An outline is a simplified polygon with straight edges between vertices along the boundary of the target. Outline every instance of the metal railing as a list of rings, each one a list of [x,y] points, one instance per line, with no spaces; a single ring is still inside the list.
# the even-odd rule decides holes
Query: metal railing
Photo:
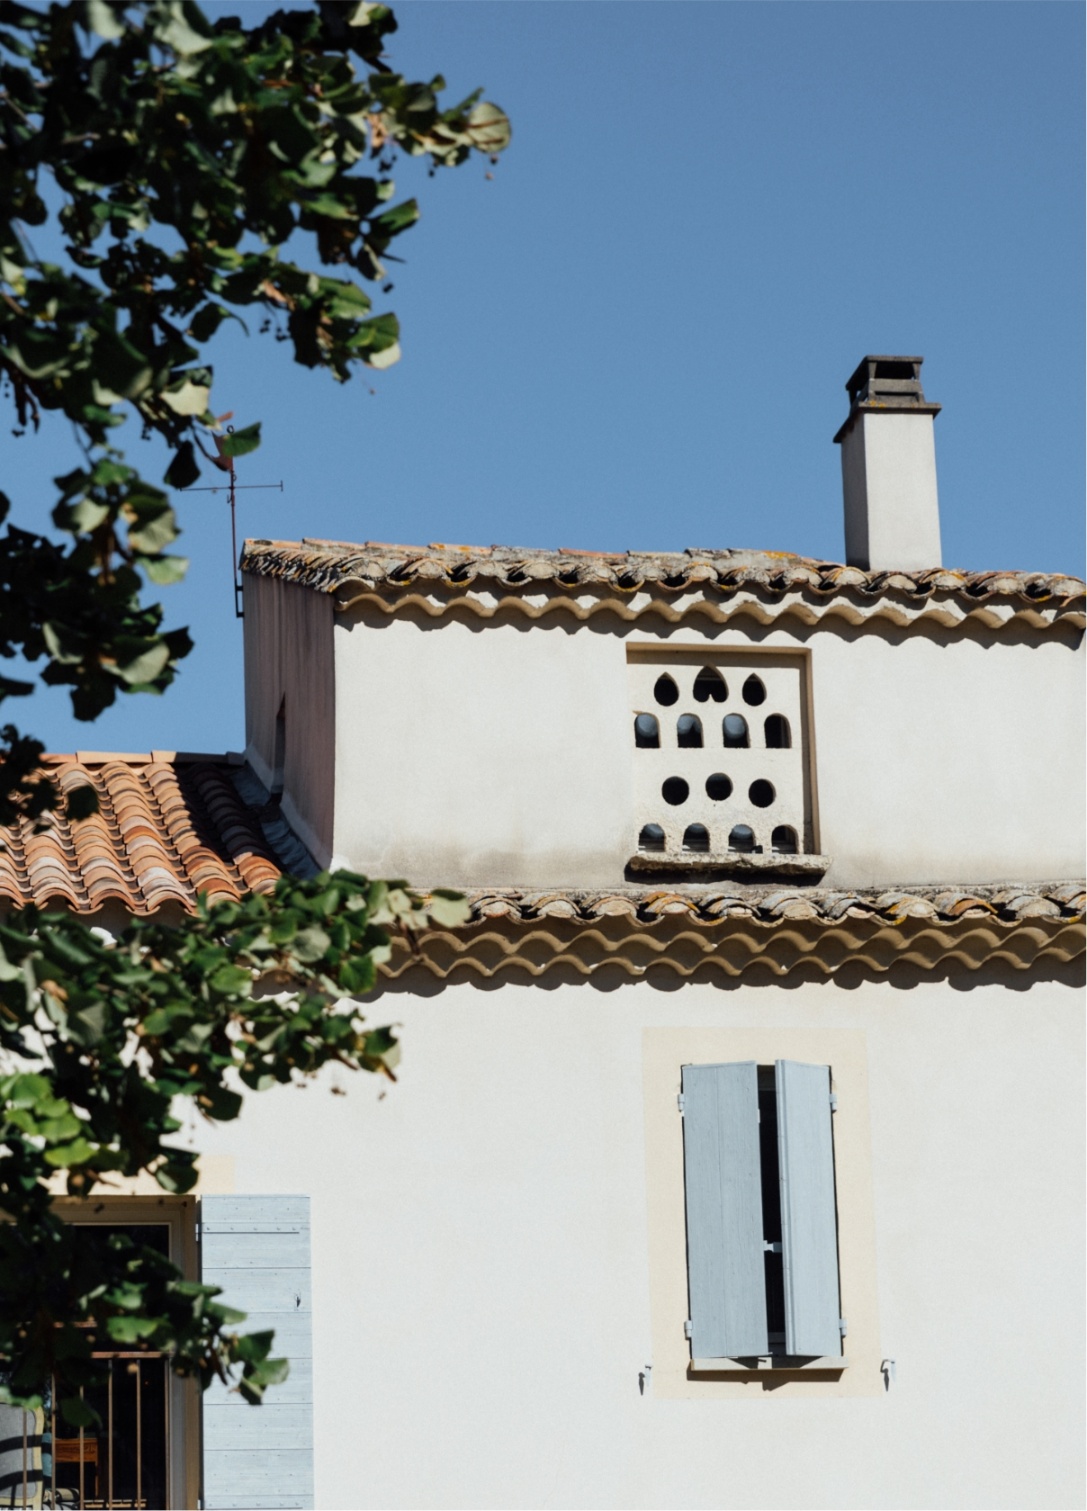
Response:
[[[0,1405],[0,1507],[34,1511],[146,1511],[168,1511],[168,1372],[164,1356],[152,1352],[118,1352],[94,1355],[107,1363],[105,1383],[80,1391],[80,1397],[98,1411],[99,1426],[71,1428],[57,1415],[55,1387],[49,1390],[43,1407],[35,1411]]]

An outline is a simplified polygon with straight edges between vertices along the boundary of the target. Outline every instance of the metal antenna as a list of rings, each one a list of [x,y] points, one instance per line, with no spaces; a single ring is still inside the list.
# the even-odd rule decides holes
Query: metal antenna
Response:
[[[237,485],[233,456],[224,456],[217,437],[213,436],[220,456],[211,458],[214,463],[229,474],[229,482],[225,485],[229,501],[231,520],[232,558],[232,572],[235,615],[239,619],[244,617],[243,590],[239,569],[236,530],[236,492],[240,490],[274,490],[283,491],[283,481],[275,484]],[[225,490],[222,486],[208,486],[184,489],[179,492],[206,492],[217,494]],[[234,434],[234,426],[226,426],[227,434]]]

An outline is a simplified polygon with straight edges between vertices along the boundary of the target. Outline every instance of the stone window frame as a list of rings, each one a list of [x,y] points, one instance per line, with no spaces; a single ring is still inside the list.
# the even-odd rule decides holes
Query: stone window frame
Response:
[[[673,706],[643,711],[631,697],[627,742],[631,754],[632,830],[628,871],[633,874],[719,875],[730,874],[757,876],[761,873],[817,879],[827,871],[831,860],[821,852],[811,654],[806,648],[769,646],[682,643],[677,645],[634,641],[626,644],[627,677],[633,663],[660,667],[663,673],[677,666],[711,667],[720,672],[731,687],[728,704],[710,703],[689,707],[681,700]],[[766,715],[781,711],[769,706],[750,708],[736,695],[750,674],[765,670],[769,662],[788,663],[799,672],[799,727],[791,727],[791,749],[798,750],[801,771],[803,816],[797,833],[798,853],[745,853],[712,846],[710,853],[646,850],[639,843],[640,832],[649,815],[643,813],[637,760],[651,752],[634,747],[633,719],[641,711],[654,712],[662,726],[667,719],[695,711],[706,729],[718,724],[726,712],[743,712],[750,728],[762,728]],[[722,767],[727,765],[728,750],[721,744]],[[682,775],[680,756],[674,774]]]

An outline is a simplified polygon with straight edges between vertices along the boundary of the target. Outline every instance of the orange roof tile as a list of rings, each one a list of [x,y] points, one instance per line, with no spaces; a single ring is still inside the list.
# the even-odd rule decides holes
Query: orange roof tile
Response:
[[[41,819],[41,833],[26,819],[0,831],[0,903],[68,906],[80,913],[94,913],[116,902],[135,915],[148,916],[169,903],[194,912],[198,893],[236,900],[251,892],[268,892],[284,870],[262,829],[258,813],[244,801],[231,779],[231,766],[225,758],[158,751],[138,756],[82,751],[72,755],[46,756],[43,766],[63,792],[88,783],[98,792],[99,813],[74,824],[53,814]]]

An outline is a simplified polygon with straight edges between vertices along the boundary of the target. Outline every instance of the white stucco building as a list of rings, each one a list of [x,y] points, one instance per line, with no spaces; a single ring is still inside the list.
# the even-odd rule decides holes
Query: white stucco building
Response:
[[[393,957],[368,1016],[400,1025],[404,1061],[393,1088],[359,1077],[251,1097],[239,1123],[200,1133],[207,1154],[199,1199],[162,1203],[177,1249],[279,1335],[294,1360],[291,1382],[259,1412],[223,1398],[175,1406],[171,1503],[227,1507],[1070,1507],[1082,1505],[1083,583],[1064,577],[942,568],[932,421],[916,358],[866,358],[852,378],[842,442],[848,566],[738,549],[668,555],[247,541],[244,556],[247,745],[243,760],[129,763],[143,783],[168,767],[195,810],[234,801],[250,826],[226,857],[234,867],[332,865],[466,891],[474,922]]]

